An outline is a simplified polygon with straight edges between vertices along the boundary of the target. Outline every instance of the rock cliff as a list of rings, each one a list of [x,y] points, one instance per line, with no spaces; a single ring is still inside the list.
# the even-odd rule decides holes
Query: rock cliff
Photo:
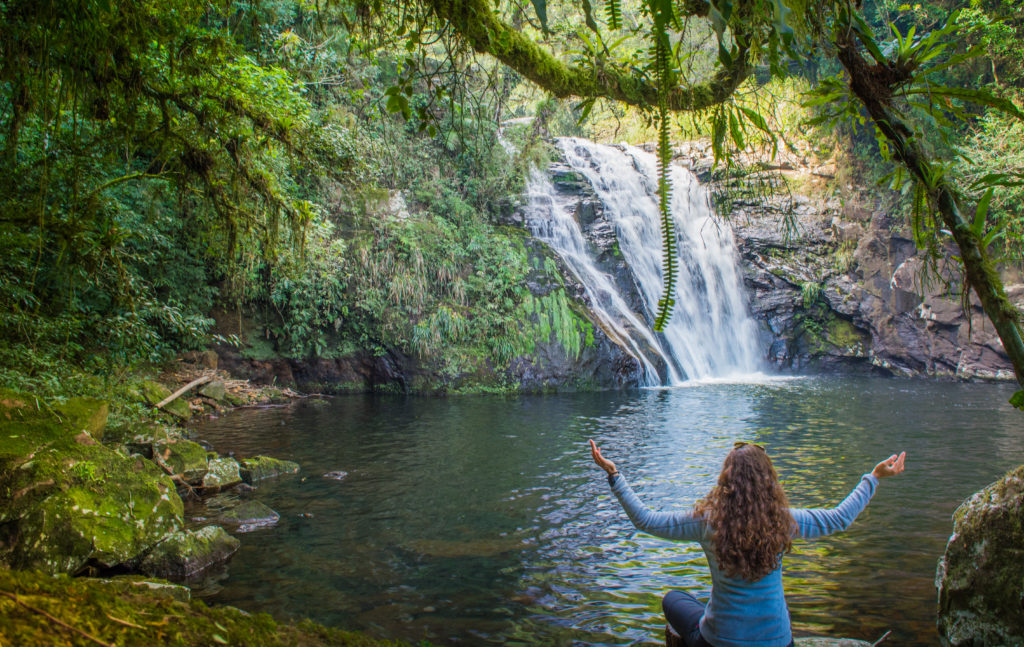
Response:
[[[762,324],[762,344],[768,360],[779,369],[876,372],[888,375],[942,377],[969,379],[1013,379],[1012,368],[997,335],[972,292],[965,301],[953,249],[941,249],[939,262],[929,264],[925,250],[919,249],[889,190],[864,191],[836,181],[834,166],[816,159],[805,150],[786,154],[771,167],[737,182],[712,169],[709,144],[691,143],[681,147],[679,160],[693,169],[724,201],[740,252],[752,312]],[[1010,268],[1002,271],[1009,298],[1024,309],[1024,285],[1020,273]]]

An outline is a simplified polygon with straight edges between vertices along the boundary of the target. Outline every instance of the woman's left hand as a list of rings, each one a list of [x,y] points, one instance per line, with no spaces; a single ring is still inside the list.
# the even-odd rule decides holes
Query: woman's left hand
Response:
[[[595,463],[602,469],[606,471],[609,475],[616,474],[617,470],[615,464],[611,461],[603,457],[600,450],[592,438],[589,442],[591,449],[591,455]]]

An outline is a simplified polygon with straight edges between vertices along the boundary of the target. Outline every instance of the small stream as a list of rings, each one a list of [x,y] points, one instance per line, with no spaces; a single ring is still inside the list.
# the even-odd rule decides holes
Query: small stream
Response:
[[[277,527],[243,534],[241,548],[225,570],[198,593],[209,600],[290,620],[304,617],[389,638],[445,644],[663,644],[659,597],[670,588],[685,588],[705,597],[711,586],[706,563],[698,545],[663,541],[634,531],[586,452],[586,439],[595,437],[651,506],[666,509],[686,507],[708,490],[734,440],[758,441],[773,457],[793,506],[835,505],[877,461],[902,448],[908,451],[906,474],[883,483],[871,505],[847,533],[815,542],[800,542],[786,561],[786,588],[796,635],[827,634],[875,640],[890,629],[892,645],[936,645],[934,568],[951,531],[950,514],[963,499],[1024,460],[1024,424],[1008,404],[1011,386],[874,379],[814,378],[751,384],[717,383],[635,392],[516,397],[456,397],[444,399],[362,396],[298,402],[286,408],[238,411],[203,425],[196,433],[220,451],[245,456],[262,454],[299,461],[302,473],[263,484],[250,494],[282,515]],[[341,482],[322,477],[335,469],[349,473]]]

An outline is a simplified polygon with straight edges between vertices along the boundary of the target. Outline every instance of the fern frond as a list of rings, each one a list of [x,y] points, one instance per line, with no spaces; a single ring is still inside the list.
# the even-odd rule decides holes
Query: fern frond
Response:
[[[656,68],[658,79],[658,120],[659,132],[657,156],[658,160],[658,182],[659,210],[662,240],[664,293],[658,304],[658,310],[653,327],[655,331],[662,331],[670,318],[675,304],[675,291],[678,265],[677,261],[678,251],[671,209],[671,187],[669,166],[671,162],[670,122],[667,98],[670,74],[668,57],[669,53],[666,39],[659,38],[656,43]]]
[[[612,29],[620,29],[622,25],[622,13],[621,0],[607,0],[605,8],[606,10],[609,27]]]

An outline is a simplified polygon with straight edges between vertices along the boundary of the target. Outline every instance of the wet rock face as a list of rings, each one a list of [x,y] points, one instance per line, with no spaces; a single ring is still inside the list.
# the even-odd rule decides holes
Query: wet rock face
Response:
[[[965,501],[954,514],[954,530],[938,566],[936,580],[938,591],[938,629],[943,644],[952,647],[965,647],[1024,644],[1024,524],[1024,464]]]
[[[957,262],[949,260],[929,268],[913,241],[903,233],[906,228],[878,199],[859,195],[844,196],[845,205],[832,197],[813,199],[794,194],[792,198],[736,203],[730,219],[740,251],[752,314],[762,323],[762,344],[771,363],[782,369],[841,371],[869,371],[892,375],[1000,379],[1012,379],[1012,367],[994,330],[972,293],[965,312],[960,294],[952,294],[934,277],[935,272],[960,286]],[[1024,289],[1018,276],[1006,274],[1007,294],[1019,307],[1024,306]],[[786,234],[783,215],[790,209],[796,229]]]

